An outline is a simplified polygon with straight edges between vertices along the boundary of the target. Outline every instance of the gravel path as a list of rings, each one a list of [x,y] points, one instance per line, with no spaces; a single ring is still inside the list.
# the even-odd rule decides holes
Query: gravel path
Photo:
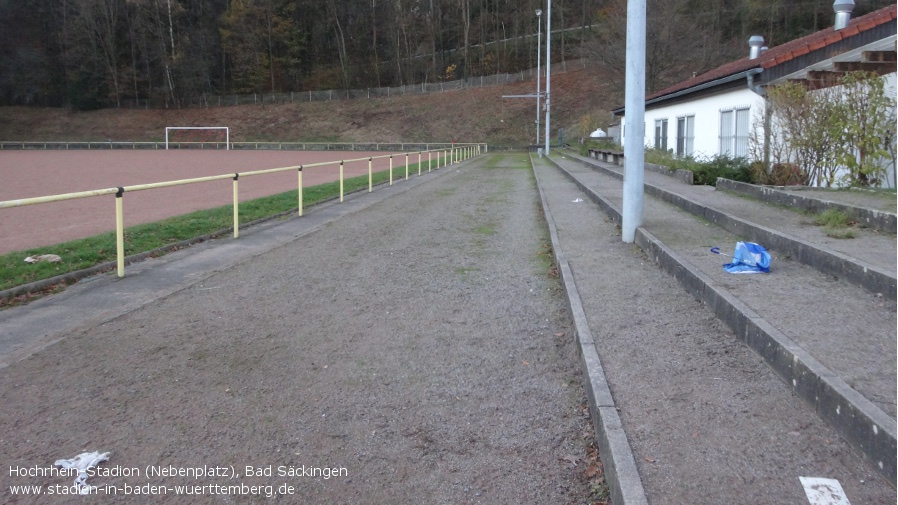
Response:
[[[209,497],[123,496],[123,485],[198,485],[272,485],[249,495],[218,495],[216,503],[266,502],[265,494],[286,495],[288,484],[303,503],[583,503],[591,492],[576,462],[587,458],[583,392],[564,299],[545,259],[547,236],[529,163],[519,155],[490,157],[440,175],[435,180],[328,225],[311,234],[196,282],[152,304],[98,325],[89,324],[64,334],[59,342],[0,371],[0,437],[6,464],[24,468],[42,467],[85,450],[112,451],[107,468],[138,468],[139,476],[92,476],[91,485],[120,487],[116,503],[210,503]],[[145,477],[148,464],[166,467],[233,466],[238,478]],[[10,496],[7,485],[68,485],[68,477],[3,478],[3,503],[70,503],[69,499],[29,499]],[[347,472],[331,478],[277,476],[278,468],[336,467]],[[248,476],[246,466],[272,470],[273,476]],[[83,503],[105,503],[102,496]]]

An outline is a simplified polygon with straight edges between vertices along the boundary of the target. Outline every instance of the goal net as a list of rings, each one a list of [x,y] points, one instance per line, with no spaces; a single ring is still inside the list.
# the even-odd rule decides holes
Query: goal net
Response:
[[[170,148],[197,148],[224,149],[228,150],[230,148],[229,135],[229,127],[165,127],[165,147],[167,151]]]

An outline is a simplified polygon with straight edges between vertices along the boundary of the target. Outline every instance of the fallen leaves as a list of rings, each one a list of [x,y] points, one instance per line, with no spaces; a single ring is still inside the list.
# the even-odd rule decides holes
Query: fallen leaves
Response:
[[[590,492],[589,499],[589,503],[593,505],[609,505],[611,504],[609,487],[604,477],[604,468],[599,456],[599,452],[594,440],[592,440],[587,449],[587,454],[583,461],[584,470],[582,472],[582,476],[588,483]]]
[[[584,476],[589,479],[593,479],[599,477],[603,477],[603,466],[601,461],[598,460],[591,463],[584,471]]]
[[[68,282],[64,280],[58,283],[48,286],[40,290],[28,292],[20,295],[6,298],[0,298],[0,308],[15,306],[25,304],[50,294],[54,294],[62,291],[68,286]]]

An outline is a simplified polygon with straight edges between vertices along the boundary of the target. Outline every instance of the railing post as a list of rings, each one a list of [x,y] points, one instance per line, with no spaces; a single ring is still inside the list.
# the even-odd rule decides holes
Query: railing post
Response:
[[[368,164],[368,177],[369,187],[368,189],[369,193],[372,192],[373,188],[372,169],[372,165],[373,157],[369,157]]]
[[[124,189],[120,186],[116,195],[115,205],[116,213],[116,244],[117,266],[117,274],[119,278],[124,277],[125,273],[124,251],[123,216],[123,197]]]
[[[428,172],[431,172],[432,169],[431,164],[432,156],[432,152],[430,151],[428,151]]]
[[[339,166],[339,192],[340,196],[339,201],[342,203],[344,200],[344,176],[343,178],[344,170],[344,161],[341,160]]]
[[[422,172],[421,161],[421,154],[422,154],[419,150],[418,155],[418,175],[420,176]]]
[[[409,166],[408,157],[408,153],[405,153],[405,180],[408,180]]]
[[[239,206],[238,189],[238,185],[239,173],[235,173],[233,180],[233,221],[234,235],[233,233],[235,239],[239,237]]]
[[[390,155],[389,160],[389,185],[393,185],[393,157],[394,156]]]
[[[303,169],[301,164],[298,169],[298,213],[299,217],[303,217]]]

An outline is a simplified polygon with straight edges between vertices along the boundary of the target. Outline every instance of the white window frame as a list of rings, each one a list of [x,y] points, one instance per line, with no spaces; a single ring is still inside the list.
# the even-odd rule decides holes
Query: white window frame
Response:
[[[719,114],[720,121],[719,128],[719,154],[734,157],[748,157],[748,150],[750,122],[750,106],[740,106],[726,109],[720,109]]]
[[[677,116],[676,156],[680,157],[687,156],[692,156],[694,152],[695,128],[695,114]]]
[[[668,132],[668,118],[655,118],[654,139],[654,144],[655,149],[666,151],[667,150]]]

